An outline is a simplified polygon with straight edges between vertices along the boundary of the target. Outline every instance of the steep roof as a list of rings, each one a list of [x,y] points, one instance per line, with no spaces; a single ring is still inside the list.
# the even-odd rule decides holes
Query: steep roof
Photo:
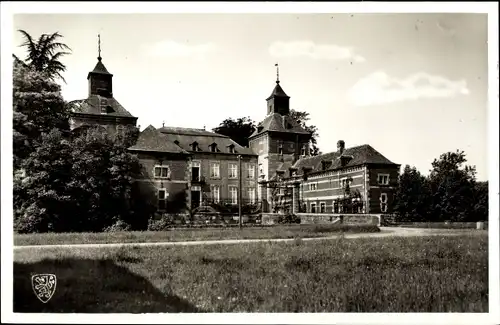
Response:
[[[175,153],[179,153],[188,154],[188,152],[184,150],[177,145],[167,136],[163,134],[158,130],[151,125],[150,124],[147,128],[140,133],[136,144],[129,148],[129,150],[136,151],[151,151],[156,152]]]
[[[285,97],[289,98],[280,85],[279,80],[276,84],[276,85],[271,94],[266,100],[268,100],[273,97]]]
[[[397,165],[388,159],[368,144],[344,149],[342,156],[351,156],[351,158],[344,167],[351,167],[366,164],[376,164]],[[312,168],[311,172],[322,171],[322,161],[330,161],[332,165],[326,170],[333,170],[342,167],[339,159],[341,156],[339,152],[331,152],[320,155],[302,158],[297,161],[293,166],[293,167],[297,168],[297,174],[302,174],[302,168],[307,167]]]
[[[213,143],[217,144],[218,153],[231,153],[229,150],[230,145],[234,147],[234,153],[239,154],[256,155],[250,148],[246,148],[241,146],[230,138],[230,137],[201,129],[174,127],[163,127],[158,129],[162,134],[167,135],[170,141],[176,141],[180,147],[187,151],[192,151],[192,144],[196,142],[200,150],[199,152],[211,152],[210,147]]]
[[[104,65],[101,60],[101,58],[98,58],[98,61],[96,65],[93,70],[88,74],[93,73],[102,74],[106,74],[111,75],[108,71]]]
[[[304,134],[311,134],[300,126],[294,119],[287,115],[282,115],[278,113],[272,113],[267,116],[261,123],[259,123],[255,131],[250,137],[253,137],[268,131],[280,132],[284,132]]]
[[[69,102],[73,107],[73,113],[80,113],[98,115],[103,115],[101,112],[101,106],[103,102],[111,108],[106,115],[114,116],[129,117],[133,117],[115,98],[111,97],[105,97],[98,95],[92,95],[87,98],[88,99],[76,100]]]

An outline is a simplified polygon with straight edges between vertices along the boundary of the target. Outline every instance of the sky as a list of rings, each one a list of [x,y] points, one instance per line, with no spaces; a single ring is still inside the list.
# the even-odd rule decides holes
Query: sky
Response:
[[[343,139],[348,147],[369,144],[393,162],[417,167],[425,175],[431,168],[431,162],[447,151],[465,150],[469,164],[476,165],[478,180],[487,180],[488,98],[488,30],[486,14],[423,13],[419,14],[32,14],[14,15],[14,30],[23,29],[35,37],[45,33],[60,32],[73,53],[61,60],[67,67],[62,93],[66,100],[84,99],[87,95],[87,73],[96,66],[98,53],[97,34],[101,35],[101,60],[113,77],[113,95],[132,115],[137,116],[140,127],[174,126],[211,129],[227,118],[249,117],[258,123],[266,116],[266,100],[275,86],[277,62],[279,67],[281,85],[290,98],[290,108],[310,113],[310,124],[317,125],[319,132],[318,146],[323,153],[335,151],[337,141]],[[14,53],[24,58],[21,34],[14,32],[13,39]]]

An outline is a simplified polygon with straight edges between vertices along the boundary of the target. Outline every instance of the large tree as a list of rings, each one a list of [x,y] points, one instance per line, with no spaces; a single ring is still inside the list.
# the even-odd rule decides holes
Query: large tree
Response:
[[[24,30],[19,30],[24,39],[24,43],[22,43],[20,47],[24,47],[27,53],[26,59],[23,61],[14,55],[14,58],[16,62],[24,65],[36,71],[44,73],[52,80],[59,79],[65,81],[61,73],[66,70],[66,66],[59,60],[65,55],[70,54],[71,50],[65,43],[60,42],[60,40],[63,36],[57,32],[50,34],[41,34],[37,41],[27,32]]]
[[[240,145],[244,147],[248,147],[249,143],[248,139],[255,130],[255,123],[249,117],[237,118],[239,119],[228,118],[221,122],[219,126],[213,129],[214,132],[230,137],[234,141]]]
[[[13,141],[14,167],[17,168],[21,160],[27,157],[34,149],[37,143],[41,141],[42,134],[47,134],[54,128],[58,129],[64,132],[69,131],[69,125],[68,121],[70,112],[70,107],[64,100],[61,94],[61,89],[59,85],[51,80],[43,73],[27,67],[15,61],[13,75]]]
[[[398,221],[427,221],[429,217],[429,207],[431,195],[428,180],[414,167],[406,165],[403,171],[399,177],[398,187],[395,194],[394,210]]]
[[[433,169],[431,171],[429,177],[432,195],[432,216],[434,220],[439,221],[449,220],[452,221],[468,221],[473,219],[473,211],[476,183],[475,172],[475,167],[466,165],[467,160],[464,152],[458,150],[455,152],[449,152],[442,154],[439,158],[434,160],[432,164]]]

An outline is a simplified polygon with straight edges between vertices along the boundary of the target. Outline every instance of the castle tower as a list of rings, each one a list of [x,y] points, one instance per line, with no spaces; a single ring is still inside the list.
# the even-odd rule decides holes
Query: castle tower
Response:
[[[101,44],[100,35],[98,35],[98,52],[97,63],[93,70],[89,72],[87,77],[88,83],[88,97],[84,99],[72,101],[73,110],[70,121],[72,131],[73,130],[86,125],[100,125],[105,127],[110,133],[114,133],[124,127],[136,127],[137,118],[131,114],[114,98],[113,94],[112,81],[113,75],[107,70],[102,61],[101,52]]]
[[[259,179],[264,182],[270,180],[275,176],[277,171],[283,171],[287,177],[289,174],[289,167],[296,161],[302,157],[309,156],[309,142],[312,135],[299,125],[290,115],[289,97],[284,91],[280,83],[278,66],[276,63],[277,71],[277,75],[276,84],[271,95],[266,99],[267,103],[267,115],[262,122],[258,124],[257,128],[253,134],[249,137],[249,146],[258,155],[259,173]]]

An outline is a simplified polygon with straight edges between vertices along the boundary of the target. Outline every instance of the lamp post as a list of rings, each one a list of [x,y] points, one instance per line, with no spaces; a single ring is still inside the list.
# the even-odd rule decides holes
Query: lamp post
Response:
[[[241,157],[242,159],[241,155],[238,155],[238,180],[239,184],[238,189],[238,207],[239,223],[239,227],[241,230],[242,226],[242,215],[241,202],[242,194],[241,196],[242,186],[242,180]]]

